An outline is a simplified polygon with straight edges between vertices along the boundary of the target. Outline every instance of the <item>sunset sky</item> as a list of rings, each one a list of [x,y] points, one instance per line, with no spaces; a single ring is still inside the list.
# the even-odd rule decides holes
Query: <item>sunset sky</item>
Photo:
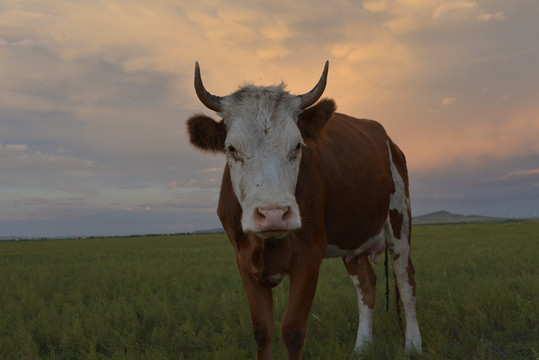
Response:
[[[194,62],[199,61],[206,88],[218,95],[227,95],[249,80],[258,86],[286,82],[291,93],[305,93],[316,83],[327,59],[331,63],[325,96],[336,100],[339,112],[380,121],[407,156],[411,181],[412,208],[415,216],[442,209],[457,213],[512,217],[539,216],[539,0],[326,0],[264,1],[242,0],[157,1],[43,0],[0,0],[0,236],[72,236],[171,233],[219,227],[215,212],[224,158],[200,153],[188,144],[184,121],[195,111],[218,117],[199,102],[193,88]]]

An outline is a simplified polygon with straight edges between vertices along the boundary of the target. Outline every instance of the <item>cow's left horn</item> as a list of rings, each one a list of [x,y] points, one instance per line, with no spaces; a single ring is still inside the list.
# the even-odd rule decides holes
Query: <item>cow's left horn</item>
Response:
[[[309,92],[298,96],[301,97],[301,109],[304,109],[314,104],[322,95],[325,89],[327,80],[328,69],[329,65],[329,61],[326,61],[324,69],[320,79],[314,88]]]
[[[194,84],[197,95],[201,102],[208,108],[217,112],[221,112],[222,110],[221,97],[213,95],[206,90],[202,82],[199,65],[197,61],[195,64],[195,73]]]

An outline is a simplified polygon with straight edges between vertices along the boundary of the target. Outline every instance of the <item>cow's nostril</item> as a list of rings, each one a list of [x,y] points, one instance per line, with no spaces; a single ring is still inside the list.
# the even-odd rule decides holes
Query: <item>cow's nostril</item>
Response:
[[[255,217],[259,220],[264,220],[266,217],[263,212],[261,212],[259,208],[256,208],[255,213]]]
[[[286,222],[290,220],[293,214],[292,211],[290,207],[287,207],[282,217],[282,220]]]

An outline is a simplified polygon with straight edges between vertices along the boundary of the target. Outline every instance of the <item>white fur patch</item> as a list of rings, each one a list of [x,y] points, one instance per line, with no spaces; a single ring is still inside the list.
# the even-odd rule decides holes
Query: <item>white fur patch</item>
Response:
[[[360,287],[359,280],[357,275],[350,275],[351,278],[357,291],[358,300],[359,316],[359,322],[356,343],[354,350],[356,353],[360,353],[372,340],[372,326],[373,320],[374,310],[368,307],[363,301],[363,295]]]
[[[325,257],[327,258],[354,255],[358,255],[369,251],[369,249],[383,247],[385,242],[384,233],[382,229],[379,234],[375,235],[366,242],[357,248],[353,249],[343,249],[336,245],[329,244],[327,248]]]
[[[268,280],[276,284],[279,284],[284,278],[287,274],[285,273],[277,273],[279,274],[274,274],[267,277]]]

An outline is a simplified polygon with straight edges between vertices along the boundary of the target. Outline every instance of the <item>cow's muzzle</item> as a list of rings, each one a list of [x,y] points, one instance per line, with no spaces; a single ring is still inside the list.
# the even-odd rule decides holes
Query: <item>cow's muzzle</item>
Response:
[[[256,207],[254,211],[253,218],[256,228],[256,233],[263,238],[281,238],[287,235],[288,233],[296,228],[293,223],[294,212],[290,206],[265,206],[261,207]]]

